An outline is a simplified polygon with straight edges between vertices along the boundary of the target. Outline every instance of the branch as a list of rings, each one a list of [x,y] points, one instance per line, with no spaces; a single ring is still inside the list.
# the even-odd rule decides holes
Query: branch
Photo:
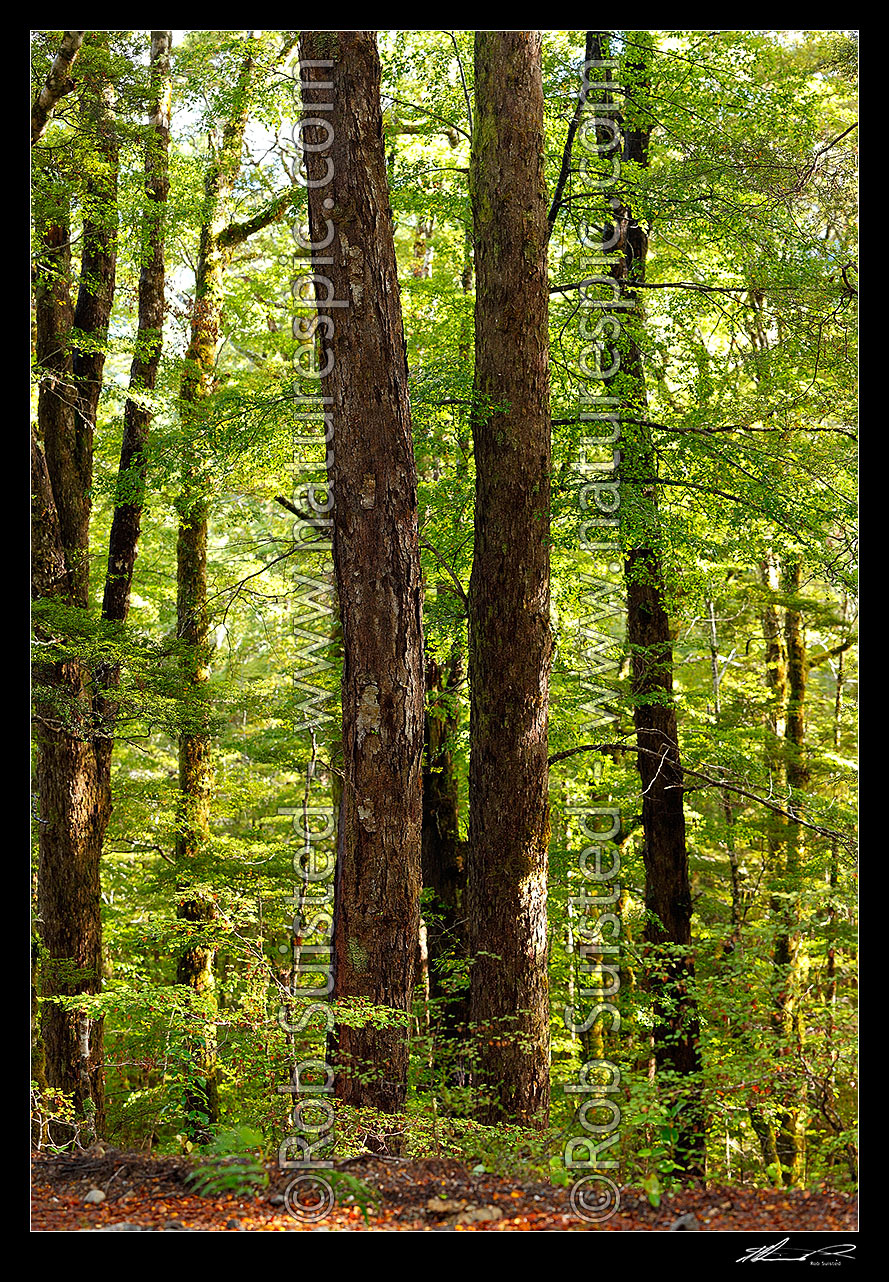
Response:
[[[70,72],[84,39],[85,31],[65,31],[60,47],[44,84],[34,101],[31,114],[31,142],[32,146],[41,138],[49,122],[50,117],[58,100],[72,91],[75,85]]]
[[[592,31],[586,31],[585,69],[574,115],[569,125],[562,160],[561,167],[548,217],[549,228],[551,237],[560,207],[565,186],[570,173],[571,158],[574,140],[582,118],[583,112],[590,88],[589,72],[586,68],[593,58],[594,35]]]
[[[160,845],[152,844],[144,844],[124,838],[120,838],[120,840],[127,842],[130,848],[134,852],[156,852],[167,862],[175,865],[176,861],[167,854]],[[126,850],[118,850],[111,848],[107,853],[112,854],[116,853],[125,854],[130,852]]]
[[[308,521],[313,521],[315,518],[311,513],[305,510],[297,508],[292,502],[285,497],[279,495],[274,497],[274,501],[299,518]]]
[[[419,540],[421,546],[432,552],[437,561],[450,577],[456,588],[457,592],[467,611],[469,607],[469,603],[467,594],[460,581],[451,567],[434,547],[423,538],[421,536]]]
[[[471,142],[471,135],[461,128],[445,118],[416,104],[387,93],[385,96],[389,101],[410,107],[415,110],[447,126],[448,129],[460,134]]]
[[[846,136],[859,126],[857,120],[839,135],[819,149],[816,153],[816,160],[822,156],[831,149]]]
[[[236,247],[255,233],[272,223],[279,221],[298,197],[299,187],[294,187],[280,195],[252,218],[242,223],[232,223],[217,235],[217,245],[224,250]]]
[[[841,275],[846,287],[847,293],[850,298],[858,296],[858,292],[849,280],[846,274],[850,267],[854,270],[858,271],[854,264],[846,264],[841,270]]]
[[[737,432],[784,434],[787,430],[784,425],[766,426],[756,426],[752,424],[734,424],[707,426],[680,426],[654,422],[649,420],[624,417],[619,410],[620,422],[676,434],[716,435]],[[817,433],[840,434],[857,441],[857,433],[847,428],[808,425],[794,429],[808,434]],[[552,427],[574,425],[585,421],[578,415],[568,418],[551,419]],[[471,402],[443,401],[434,404],[471,404]]]
[[[848,839],[840,832],[802,819],[796,811],[782,807],[758,795],[722,779],[718,779],[681,763],[680,768],[683,774],[702,780],[707,785],[735,793],[748,799],[799,825],[828,838],[836,838],[849,845]],[[548,764],[552,765],[560,761],[585,752],[597,752],[616,757],[621,752],[634,752],[662,759],[663,754],[637,745],[621,744],[587,744],[558,753],[548,758]],[[694,791],[690,789],[682,791]]]
[[[712,293],[718,293],[730,295],[742,295],[751,293],[751,286],[727,287],[721,287],[693,282],[645,282],[633,281],[630,286],[632,290],[641,289],[683,289],[707,294]],[[580,289],[592,284],[599,283],[593,278],[550,287],[550,293],[560,292],[564,293]],[[792,291],[794,286],[773,287],[784,292]]]
[[[843,642],[833,648],[815,656],[808,661],[808,668],[811,669],[818,666],[832,658],[842,653],[854,645],[857,640],[857,635],[852,635]]]
[[[470,135],[473,129],[473,117],[470,96],[464,72],[463,64],[454,34],[450,31],[446,31],[452,42],[454,49],[463,88],[467,111],[467,117]]]

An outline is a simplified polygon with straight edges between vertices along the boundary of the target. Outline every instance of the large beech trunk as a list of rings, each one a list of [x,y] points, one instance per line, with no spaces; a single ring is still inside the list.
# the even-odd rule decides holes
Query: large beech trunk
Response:
[[[394,1012],[387,1027],[335,1025],[330,1048],[337,1064],[335,1091],[345,1101],[394,1113],[406,1099],[408,1058],[407,1022],[412,1002],[419,921],[421,842],[421,768],[424,690],[416,477],[407,384],[407,369],[382,133],[379,62],[374,33],[325,31],[302,33],[300,59],[330,64],[303,70],[305,115],[328,121],[333,137],[316,125],[306,126],[306,165],[310,180],[322,182],[332,163],[332,181],[308,189],[312,241],[323,245],[316,270],[333,283],[332,298],[348,301],[348,308],[317,308],[325,323],[320,369],[329,368],[319,387],[332,401],[333,552],[343,638],[342,741],[344,779],[338,842],[334,931],[334,997],[363,999]]]
[[[549,836],[548,779],[548,694],[551,657],[549,567],[550,444],[547,251],[548,229],[543,166],[543,111],[540,32],[498,31],[475,33],[475,113],[470,176],[475,234],[476,288],[476,362],[473,425],[476,477],[474,560],[469,595],[471,710],[470,817],[468,881],[472,1019],[476,1037],[477,1086],[484,1096],[480,1114],[488,1119],[545,1124],[549,1103],[549,1014],[547,964],[546,874]]]

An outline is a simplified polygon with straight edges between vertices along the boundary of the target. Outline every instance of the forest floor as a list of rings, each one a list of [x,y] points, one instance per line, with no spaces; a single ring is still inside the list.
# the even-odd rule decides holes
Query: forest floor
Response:
[[[568,1189],[489,1174],[474,1175],[458,1162],[447,1160],[404,1160],[366,1155],[336,1166],[376,1191],[379,1201],[367,1207],[367,1223],[360,1207],[342,1200],[320,1224],[295,1221],[284,1206],[284,1192],[293,1175],[269,1165],[269,1185],[255,1193],[234,1192],[215,1196],[197,1196],[185,1178],[195,1165],[185,1157],[155,1157],[109,1149],[102,1154],[38,1155],[33,1164],[32,1231],[250,1231],[271,1232],[318,1231],[468,1232],[489,1231],[769,1231],[845,1232],[857,1230],[855,1197],[834,1191],[779,1191],[734,1187],[693,1188],[664,1195],[656,1209],[642,1190],[622,1188],[620,1212],[601,1225],[582,1222],[571,1209]],[[103,1200],[84,1200],[93,1189],[105,1194]]]

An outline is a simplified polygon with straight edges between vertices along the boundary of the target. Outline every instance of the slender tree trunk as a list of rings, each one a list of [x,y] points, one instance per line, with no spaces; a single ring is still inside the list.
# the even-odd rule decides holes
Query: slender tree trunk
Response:
[[[207,685],[211,663],[210,624],[207,595],[207,553],[211,487],[205,429],[208,403],[215,389],[215,366],[222,317],[224,277],[234,251],[252,235],[282,218],[293,203],[294,189],[286,190],[244,223],[230,222],[232,197],[241,168],[244,133],[247,125],[256,58],[251,36],[234,87],[231,113],[211,154],[204,182],[204,199],[190,337],[180,385],[183,479],[176,506],[179,520],[177,544],[177,638],[184,643],[183,676],[186,692],[185,725],[179,736],[179,790],[175,855],[182,871],[178,917],[196,927],[192,943],[186,946],[178,960],[177,979],[204,997],[203,1030],[195,1034],[195,1081],[186,1092],[186,1107],[195,1134],[204,1135],[218,1117],[213,989],[213,948],[206,936],[216,916],[215,900],[205,886],[207,867],[202,865],[209,852],[213,773]],[[289,55],[292,43],[281,49],[281,58]]]
[[[633,703],[642,800],[646,909],[645,940],[652,952],[648,980],[654,1007],[654,1046],[657,1069],[673,1074],[678,1088],[701,1072],[692,944],[692,907],[683,801],[683,779],[673,687],[673,641],[666,606],[667,593],[659,549],[660,528],[655,445],[647,419],[647,394],[641,342],[645,315],[633,285],[645,284],[648,237],[639,211],[624,203],[614,205],[610,242],[619,257],[610,272],[619,283],[621,298],[634,301],[634,311],[621,313],[622,336],[619,347],[622,401],[620,482],[622,535],[625,541],[625,575],[627,598],[627,640],[631,655]],[[623,119],[623,160],[648,168],[651,119],[645,108],[650,91],[648,58],[642,38],[622,69],[623,81],[631,84]],[[699,1087],[693,1080],[675,1120],[677,1158],[688,1176],[704,1177],[707,1123],[698,1102]],[[602,38],[595,38],[596,57],[604,57]],[[604,343],[605,359],[612,364],[615,350]],[[595,90],[608,100],[608,91],[600,86]]]
[[[348,301],[348,310],[317,306],[326,336],[318,366],[327,371],[320,388],[332,399],[333,555],[342,620],[344,663],[342,683],[344,787],[341,806],[334,929],[334,997],[363,999],[391,1010],[398,1023],[384,1028],[335,1026],[330,1045],[337,1064],[335,1091],[343,1101],[391,1112],[402,1110],[407,1092],[408,1045],[407,1024],[412,1001],[419,922],[421,847],[421,772],[424,691],[416,477],[407,386],[407,367],[382,134],[379,63],[374,32],[312,31],[301,34],[300,58],[329,65],[304,69],[303,96],[307,117],[323,116],[331,130],[306,126],[308,178],[323,185],[308,188],[311,235],[316,244],[328,243],[315,270],[333,282],[332,298]]]
[[[432,1030],[435,1043],[435,1058],[454,1084],[464,1084],[466,1072],[462,1042],[466,1036],[469,1017],[468,992],[456,990],[448,972],[453,963],[467,960],[465,843],[460,841],[458,816],[459,802],[458,782],[452,755],[457,726],[457,689],[463,677],[462,655],[456,645],[445,668],[430,658],[426,662],[427,711],[425,717],[423,785],[422,882],[433,896],[426,922],[426,941],[429,995],[433,1006]]]
[[[145,160],[146,211],[143,218],[143,249],[139,284],[136,350],[130,369],[129,395],[124,409],[124,425],[118,473],[118,489],[109,541],[109,553],[102,612],[107,621],[124,621],[128,614],[131,586],[140,532],[146,473],[145,451],[152,414],[150,393],[154,390],[162,349],[162,333],[165,309],[164,218],[169,187],[168,158],[170,123],[170,52],[172,32],[152,30],[150,51],[153,100],[149,112]]]
[[[839,948],[837,938],[838,912],[836,899],[839,883],[839,843],[837,837],[831,840],[827,934],[826,979],[825,1002],[826,1006],[825,1055],[828,1066],[823,1079],[819,1084],[818,1107],[836,1135],[841,1134],[844,1128],[837,1110],[835,1072],[839,1052],[836,1047],[836,1010],[838,994],[838,980],[837,955]],[[845,680],[845,650],[840,650],[837,663],[832,734],[832,745],[835,753],[840,752],[842,714]],[[850,1140],[844,1145],[844,1158],[852,1180],[858,1180],[858,1155],[856,1145]],[[847,622],[850,600],[844,595],[842,607],[843,624]]]
[[[775,599],[780,590],[778,567],[773,555],[767,553],[760,565],[760,581],[766,595],[761,617],[765,645],[766,683],[770,696],[765,726],[765,756],[772,792],[782,796],[786,786],[786,763],[783,743],[787,719],[788,679],[786,644],[784,630]],[[754,1103],[748,1107],[751,1123],[759,1142],[764,1165],[776,1171],[780,1170],[774,1125],[768,1121],[759,1105]],[[785,821],[770,815],[767,836],[768,858],[768,877],[772,886],[771,911],[774,918],[779,911],[779,902],[774,893],[776,870],[781,860]]]
[[[723,788],[720,795],[724,821],[731,882],[731,929],[723,951],[723,956],[728,958],[740,943],[744,901],[740,863],[736,847],[734,827],[734,810],[729,792]],[[714,603],[712,599],[707,601],[713,694],[714,722],[717,728],[722,724],[719,660],[719,646]]]
[[[480,1112],[486,1119],[545,1124],[549,1105],[549,1010],[547,972],[546,874],[549,836],[547,724],[550,663],[549,578],[550,431],[548,335],[547,221],[543,164],[543,111],[540,32],[479,30],[475,37],[475,110],[470,178],[475,231],[476,297],[476,360],[473,432],[476,472],[475,538],[469,613],[471,701],[470,821],[468,881],[472,1020],[475,1027],[478,1084],[488,1097]]]
[[[788,1066],[787,1105],[780,1117],[776,1137],[776,1148],[784,1184],[794,1187],[803,1181],[805,1169],[805,1146],[806,1094],[802,1063],[802,1026],[800,1016],[800,968],[799,899],[805,852],[803,831],[797,823],[786,822],[783,867],[777,870],[774,900],[777,922],[773,961],[776,1002],[772,1020],[775,1033],[781,1040],[782,1054]],[[796,598],[800,595],[802,567],[798,560],[785,566],[783,588],[788,597],[785,613],[785,649],[787,660],[787,708],[785,734],[787,786],[795,793],[805,788],[809,780],[805,741],[805,706],[808,672],[804,623]]]
[[[184,643],[183,675],[188,695],[187,722],[179,737],[179,791],[175,856],[182,871],[177,916],[198,929],[177,960],[177,979],[205,1000],[204,1015],[194,1018],[203,1025],[194,1038],[194,1075],[184,1100],[192,1135],[202,1139],[219,1117],[214,1020],[213,946],[206,941],[206,930],[216,918],[215,900],[200,884],[208,872],[201,864],[208,852],[213,781],[207,689],[211,658],[207,596],[207,551],[210,484],[206,464],[205,409],[215,387],[215,363],[222,314],[224,273],[230,254],[220,241],[229,219],[229,204],[240,166],[254,64],[253,49],[248,45],[237,82],[232,112],[209,162],[204,185],[204,217],[201,229],[190,337],[180,387],[183,464],[183,484],[177,503],[179,522],[177,545],[177,638]]]
[[[132,582],[140,533],[146,474],[145,452],[152,413],[149,397],[155,386],[162,348],[162,333],[165,307],[164,212],[169,188],[168,167],[171,80],[170,71],[171,31],[152,31],[150,51],[153,100],[149,110],[145,165],[147,207],[143,219],[143,257],[139,283],[136,349],[131,366],[128,398],[125,405],[116,499],[109,539],[108,557],[101,618],[109,622],[124,623],[128,616]],[[100,667],[96,674],[97,733],[95,743],[99,787],[103,795],[103,807],[111,814],[111,762],[118,705],[113,693],[120,681],[120,662]]]

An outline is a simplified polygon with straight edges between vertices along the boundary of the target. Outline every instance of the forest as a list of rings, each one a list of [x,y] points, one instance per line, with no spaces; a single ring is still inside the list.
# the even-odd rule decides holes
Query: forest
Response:
[[[31,762],[30,1134],[34,1230],[544,1231],[712,1229],[854,1231],[857,1181],[857,31],[31,30]]]

